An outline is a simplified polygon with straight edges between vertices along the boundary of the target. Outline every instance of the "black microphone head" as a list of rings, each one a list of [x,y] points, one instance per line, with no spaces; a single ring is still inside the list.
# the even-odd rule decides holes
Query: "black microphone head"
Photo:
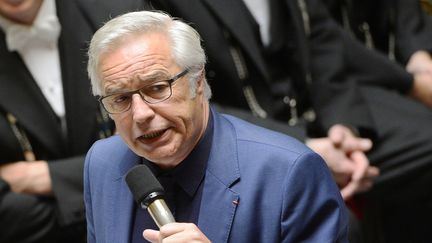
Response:
[[[129,170],[126,176],[126,181],[130,190],[132,193],[134,198],[137,203],[143,205],[147,205],[154,201],[155,199],[159,198],[164,194],[164,190],[162,186],[151,171],[146,165],[138,165]]]

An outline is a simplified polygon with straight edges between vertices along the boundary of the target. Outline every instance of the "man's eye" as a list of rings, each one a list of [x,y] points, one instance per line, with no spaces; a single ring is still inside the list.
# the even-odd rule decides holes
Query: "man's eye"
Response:
[[[114,97],[113,97],[112,101],[117,104],[123,103],[128,101],[130,98],[130,96],[128,95],[119,95]]]
[[[153,84],[147,87],[146,88],[145,90],[147,94],[152,95],[150,94],[155,94],[165,92],[168,88],[169,90],[169,84],[166,82],[160,82]]]

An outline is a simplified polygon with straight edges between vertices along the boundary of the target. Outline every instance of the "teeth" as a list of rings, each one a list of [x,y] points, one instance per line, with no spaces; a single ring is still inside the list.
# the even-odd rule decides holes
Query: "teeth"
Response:
[[[164,131],[157,131],[159,132],[149,133],[151,134],[146,134],[142,136],[143,138],[148,139],[154,138],[161,135],[163,132]]]

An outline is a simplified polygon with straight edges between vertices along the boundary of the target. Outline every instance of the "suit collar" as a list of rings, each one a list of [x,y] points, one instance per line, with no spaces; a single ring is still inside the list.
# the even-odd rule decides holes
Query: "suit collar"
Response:
[[[112,193],[110,200],[113,202],[118,201],[120,204],[112,204],[112,215],[114,220],[109,220],[109,232],[106,232],[110,235],[107,239],[113,239],[113,241],[111,242],[130,242],[130,238],[133,227],[133,219],[134,209],[136,204],[123,176],[115,181],[113,188],[109,189],[117,193]],[[127,241],[124,240],[128,239]]]
[[[8,51],[5,42],[4,33],[0,31],[0,62],[0,110],[11,112],[17,119],[19,124],[28,131],[30,135],[41,142],[48,149],[53,148],[53,152],[58,151],[63,143],[60,126],[56,116],[40,90],[34,81],[30,73],[17,53]]]
[[[214,174],[207,174],[204,183],[204,189],[202,197],[198,226],[201,231],[213,242],[228,242],[229,237],[233,223],[235,213],[240,199],[240,195],[226,187]]]
[[[256,65],[264,76],[268,79],[269,75],[265,66],[265,62],[260,53],[261,45],[262,45],[259,32],[259,27],[247,8],[247,7],[242,1],[222,0],[204,0],[204,3],[209,9],[225,26],[231,34],[243,48],[242,49],[252,58],[250,58]]]
[[[91,87],[86,70],[87,58],[85,52],[92,35],[95,30],[89,23],[77,5],[76,1],[65,1],[57,0],[57,10],[62,29],[60,37],[59,48],[64,92],[65,102],[66,116],[68,128],[68,134],[70,143],[67,145],[74,151],[83,151],[87,149],[88,143],[94,137],[88,137],[95,135],[96,112],[98,109],[96,100],[91,93]],[[80,31],[75,31],[75,26],[80,26]]]
[[[113,179],[113,188],[109,188],[112,190],[110,201],[113,202],[111,210],[112,214],[114,220],[109,220],[109,226],[108,239],[113,239],[112,242],[130,242],[129,241],[133,227],[133,217],[135,202],[125,180],[125,176],[129,170],[140,163],[141,158],[131,151],[123,141],[120,143],[116,143],[120,146],[125,146],[123,151],[127,151],[119,158],[118,170],[113,171],[111,178]]]
[[[204,188],[201,201],[201,205],[198,226],[206,235],[210,239],[215,242],[227,242],[229,238],[230,232],[234,217],[240,197],[240,195],[229,188],[240,179],[240,173],[237,158],[237,146],[234,128],[220,115],[212,110],[214,120],[214,135],[204,183]]]
[[[212,146],[210,153],[209,161],[207,167],[207,172],[212,174],[226,186],[224,187],[229,187],[240,178],[239,167],[237,157],[238,152],[237,149],[237,141],[235,135],[235,130],[233,126],[220,114],[213,110],[213,107],[211,110],[214,121],[214,132]]]
[[[112,178],[115,181],[123,180],[129,170],[133,167],[141,163],[141,157],[137,155],[131,150],[128,148],[126,144],[122,140],[120,144],[125,147],[126,152],[124,156],[118,161],[118,170],[114,171]],[[120,136],[117,136],[117,139],[121,140]]]

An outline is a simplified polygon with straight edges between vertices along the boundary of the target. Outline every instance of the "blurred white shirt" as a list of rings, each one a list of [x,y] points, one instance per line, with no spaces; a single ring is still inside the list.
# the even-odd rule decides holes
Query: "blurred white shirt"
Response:
[[[243,0],[245,4],[248,8],[251,13],[254,17],[260,27],[260,33],[262,41],[265,46],[268,46],[270,42],[270,8],[268,0]]]
[[[57,15],[56,10],[55,0],[44,0],[33,25],[29,26],[13,22],[1,16],[0,17],[0,27],[6,32],[6,42],[9,50],[18,52],[21,57],[46,98],[54,111],[60,119],[64,121],[65,111],[63,89],[60,63],[58,46],[57,46],[61,28]]]

